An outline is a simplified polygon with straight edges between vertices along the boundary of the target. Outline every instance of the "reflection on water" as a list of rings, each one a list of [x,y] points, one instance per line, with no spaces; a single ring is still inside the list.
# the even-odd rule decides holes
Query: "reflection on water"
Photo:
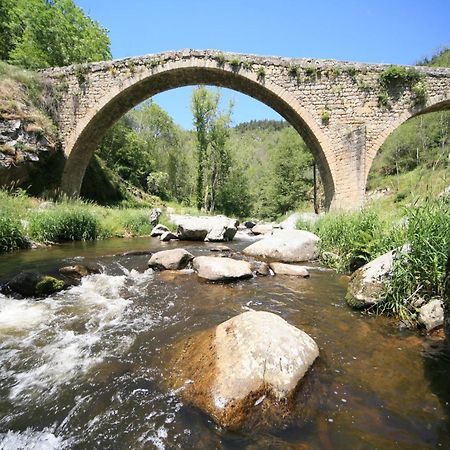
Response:
[[[147,256],[111,256],[131,249],[142,250],[149,248],[149,239],[107,241],[94,244],[73,244],[0,256],[0,280],[20,269],[54,270],[73,261],[98,262],[105,268],[103,274],[86,277],[81,285],[39,302],[0,297],[0,449],[73,449],[217,448],[368,449],[416,449],[449,448],[450,357],[438,341],[396,329],[393,323],[385,318],[363,317],[347,308],[344,303],[345,284],[333,272],[312,269],[311,279],[280,277],[256,278],[236,284],[209,284],[198,280],[195,274],[146,270]],[[321,356],[310,375],[312,392],[297,398],[304,403],[302,417],[285,429],[269,433],[255,430],[243,433],[231,433],[218,427],[200,411],[182,403],[177,392],[170,391],[165,381],[171,369],[167,364],[167,355],[173,343],[185,336],[217,324],[248,309],[273,311],[313,336],[321,348]],[[189,250],[195,254],[210,252],[206,244],[189,244]],[[178,244],[164,244],[151,240],[151,250],[170,248]],[[246,244],[232,244],[238,251]]]

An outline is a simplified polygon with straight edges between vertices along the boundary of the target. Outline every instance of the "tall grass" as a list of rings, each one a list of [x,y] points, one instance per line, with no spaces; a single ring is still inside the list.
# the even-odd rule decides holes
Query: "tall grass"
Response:
[[[28,242],[25,237],[22,226],[16,215],[9,211],[0,208],[0,252],[5,252],[28,247]]]
[[[101,233],[101,227],[98,218],[90,211],[86,207],[73,204],[61,204],[50,210],[39,211],[35,212],[30,216],[29,231],[31,237],[41,242],[59,242],[81,240],[95,240]]]
[[[400,317],[406,320],[415,320],[417,316],[417,306],[434,298],[444,298],[444,284],[447,256],[450,245],[450,203],[444,199],[440,199],[409,209],[407,214],[408,222],[406,230],[405,242],[410,243],[410,252],[399,254],[394,263],[393,275],[387,283],[383,299],[375,308],[376,312]]]
[[[349,213],[330,213],[324,216],[315,224],[298,223],[297,228],[306,229],[315,233],[321,238],[320,245],[322,262],[334,268],[340,272],[351,272],[387,251],[401,245],[404,233],[400,225],[396,226],[391,225],[389,221],[372,209]]]

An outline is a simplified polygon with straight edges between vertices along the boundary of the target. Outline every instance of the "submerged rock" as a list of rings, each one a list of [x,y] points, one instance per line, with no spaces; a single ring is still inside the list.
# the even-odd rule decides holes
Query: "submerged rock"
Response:
[[[216,245],[218,246],[211,247],[209,250],[212,252],[227,253],[232,251],[233,250],[229,247],[224,245]]]
[[[435,299],[424,305],[419,309],[419,313],[418,320],[420,324],[424,325],[427,331],[431,331],[437,328],[442,326],[444,322],[444,312],[443,303],[440,299]]]
[[[177,270],[184,269],[188,264],[194,257],[193,255],[184,249],[172,249],[154,253],[151,257],[148,263],[148,267],[160,270]]]
[[[232,428],[240,427],[250,420],[255,424],[255,416],[259,416],[260,422],[272,424],[281,420],[289,413],[293,406],[293,398],[300,381],[304,376],[319,354],[318,346],[311,337],[273,313],[261,311],[249,311],[232,318],[212,329],[186,341],[183,346],[174,365],[178,371],[175,378],[175,384],[179,387],[184,386],[182,393],[186,400],[207,412],[222,426]]]
[[[296,276],[306,278],[310,276],[309,272],[305,267],[297,265],[287,264],[276,262],[270,264],[270,267],[276,275],[281,275]]]
[[[316,259],[319,254],[319,250],[318,245],[320,238],[314,234],[307,231],[297,230],[277,230],[270,235],[265,237],[261,240],[250,245],[243,250],[244,254],[251,256],[268,258],[285,262],[301,262]]]
[[[208,256],[198,256],[193,261],[193,266],[199,277],[212,281],[233,281],[252,277],[253,276],[250,264],[246,261],[236,260],[231,258]]]
[[[264,262],[258,261],[253,261],[251,264],[252,269],[255,273],[257,275],[262,276],[266,276],[270,275],[270,268],[268,264]]]
[[[69,266],[65,266],[59,269],[59,272],[63,275],[69,278],[76,279],[78,280],[85,276],[87,276],[91,274],[95,274],[100,273],[100,268],[96,267],[87,266],[79,264]]]

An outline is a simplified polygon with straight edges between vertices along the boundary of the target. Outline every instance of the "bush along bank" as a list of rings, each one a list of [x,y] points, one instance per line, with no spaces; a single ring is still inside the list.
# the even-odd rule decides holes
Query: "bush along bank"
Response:
[[[353,273],[350,279],[346,300],[349,305],[373,313],[382,314],[399,318],[408,325],[419,324],[431,330],[441,325],[443,320],[443,308],[447,255],[450,244],[450,203],[448,198],[442,198],[411,207],[405,210],[405,216],[398,220],[387,219],[372,209],[348,214],[327,214],[314,225],[298,223],[297,228],[307,228],[320,236],[321,260],[324,264],[341,272]]]

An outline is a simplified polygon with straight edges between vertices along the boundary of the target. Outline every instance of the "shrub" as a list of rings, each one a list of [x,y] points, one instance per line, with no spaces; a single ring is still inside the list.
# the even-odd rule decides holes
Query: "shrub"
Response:
[[[218,64],[219,68],[220,67],[224,66],[226,59],[223,53],[218,53],[218,54],[214,56],[214,58]]]
[[[95,240],[101,233],[100,223],[93,213],[82,207],[68,203],[58,206],[52,210],[36,212],[30,218],[29,232],[32,237],[41,242],[59,242],[81,240]]]
[[[263,67],[259,67],[256,74],[257,74],[257,80],[261,82],[263,82],[265,79],[266,73],[264,68]]]
[[[321,115],[321,120],[324,125],[326,125],[328,124],[330,119],[330,115],[329,111],[323,111]]]
[[[424,105],[426,102],[428,96],[427,93],[426,85],[424,83],[419,81],[413,86],[411,90],[413,97],[413,101],[415,105]]]
[[[299,78],[300,74],[300,66],[297,64],[291,64],[289,67],[288,72],[290,76],[297,78]]]
[[[240,59],[236,58],[234,58],[230,60],[229,63],[232,68],[233,71],[237,71],[239,70],[242,63]]]
[[[9,251],[28,247],[28,243],[24,236],[23,229],[20,222],[15,214],[4,209],[0,210],[0,252],[5,252]]]

